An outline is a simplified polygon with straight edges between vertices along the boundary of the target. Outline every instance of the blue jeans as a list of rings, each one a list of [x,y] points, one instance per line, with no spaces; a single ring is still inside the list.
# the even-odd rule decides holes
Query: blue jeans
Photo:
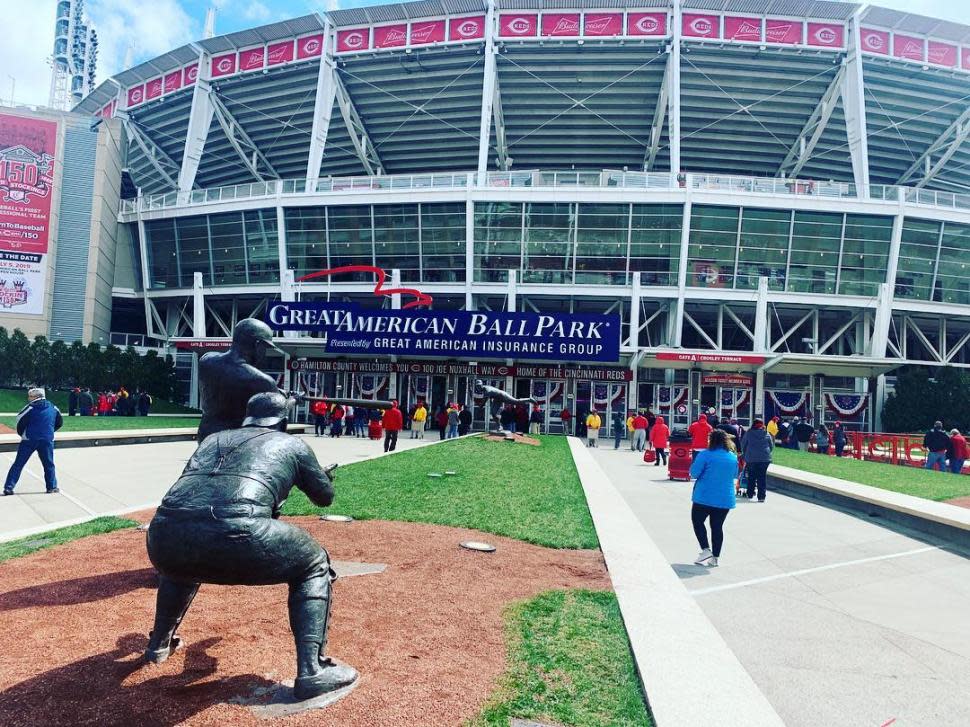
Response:
[[[960,474],[962,470],[965,460],[959,459],[950,459],[950,471],[955,474]]]
[[[447,430],[446,438],[458,438],[458,424],[449,424]]]
[[[927,469],[933,470],[935,465],[939,464],[939,470],[944,473],[947,469],[946,462],[946,452],[931,452],[927,454],[926,462],[924,466]]]
[[[57,485],[55,474],[55,468],[53,456],[54,445],[53,441],[41,440],[22,440],[18,446],[15,460],[8,472],[4,486],[4,491],[13,492],[24,467],[32,454],[36,451],[43,467],[46,487],[48,491],[55,489]]]

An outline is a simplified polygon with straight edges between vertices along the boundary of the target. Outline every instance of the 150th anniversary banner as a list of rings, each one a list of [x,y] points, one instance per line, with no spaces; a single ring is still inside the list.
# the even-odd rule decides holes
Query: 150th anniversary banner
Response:
[[[561,314],[409,310],[375,310],[343,303],[275,301],[267,308],[266,321],[274,330],[322,332],[327,335],[326,352],[339,354],[444,356],[458,358],[522,358],[544,360],[587,362],[615,362],[619,360],[620,320],[618,315],[584,314]]]

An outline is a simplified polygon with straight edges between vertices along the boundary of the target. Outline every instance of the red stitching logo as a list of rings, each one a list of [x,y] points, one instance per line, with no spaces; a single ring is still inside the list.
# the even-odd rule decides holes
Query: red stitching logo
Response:
[[[416,299],[404,305],[402,305],[402,309],[406,309],[425,306],[430,307],[433,302],[433,297],[413,288],[385,288],[384,285],[387,279],[387,273],[382,269],[374,266],[362,265],[348,265],[308,274],[298,278],[296,282],[303,282],[315,279],[356,272],[373,273],[376,277],[376,282],[373,292],[374,296],[389,296],[397,294],[412,296]]]

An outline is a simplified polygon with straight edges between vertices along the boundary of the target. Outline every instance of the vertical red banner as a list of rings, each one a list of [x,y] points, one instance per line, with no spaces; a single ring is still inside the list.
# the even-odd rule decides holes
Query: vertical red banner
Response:
[[[198,77],[199,68],[198,63],[194,63],[187,66],[183,69],[183,86],[189,86],[195,84]]]
[[[127,91],[127,107],[131,108],[145,102],[145,92],[143,84],[138,86],[129,88]]]
[[[236,72],[237,68],[237,55],[233,53],[213,57],[211,60],[211,78],[217,78],[227,76]]]
[[[0,250],[24,253],[46,254],[48,250],[50,217],[55,170],[57,123],[50,121],[0,114]]]
[[[145,87],[145,100],[151,100],[160,97],[163,91],[163,79],[160,77],[150,80]]]

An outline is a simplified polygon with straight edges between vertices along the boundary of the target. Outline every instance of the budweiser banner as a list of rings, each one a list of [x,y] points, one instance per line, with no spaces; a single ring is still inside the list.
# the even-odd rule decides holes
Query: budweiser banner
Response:
[[[860,35],[860,42],[862,50],[867,52],[885,55],[888,55],[890,51],[890,36],[889,32],[870,28],[862,27]]]
[[[168,74],[164,77],[163,86],[165,93],[171,93],[178,90],[182,87],[182,70],[177,70]]]
[[[434,43],[444,41],[446,36],[445,31],[445,20],[434,20],[432,21],[420,21],[412,22],[410,27],[409,36],[411,45],[421,45]]]
[[[931,40],[928,41],[927,58],[929,62],[938,65],[949,67],[955,67],[957,64],[957,58],[958,50],[956,46],[946,43]]]
[[[474,17],[451,18],[449,22],[449,40],[454,41],[460,41],[484,38],[485,28],[485,16],[476,16]]]
[[[580,15],[577,13],[544,13],[541,19],[541,32],[542,36],[579,36],[580,32]]]
[[[163,92],[163,79],[159,77],[148,82],[145,87],[145,100],[151,100],[160,97]]]
[[[499,29],[499,35],[502,37],[532,37],[536,36],[538,27],[538,17],[534,14],[503,14],[500,16]]]
[[[584,17],[584,34],[587,36],[618,36],[623,34],[623,16],[619,13],[586,13]]]
[[[269,45],[267,51],[267,65],[273,66],[291,62],[294,58],[294,42],[291,40],[274,43]]]
[[[374,28],[374,47],[379,48],[400,47],[406,45],[407,41],[407,24],[398,24],[378,27]]]
[[[725,39],[743,41],[762,41],[762,22],[760,18],[754,17],[724,16],[724,30],[723,35]]]
[[[765,38],[767,43],[784,44],[798,44],[802,43],[802,38],[803,24],[800,20],[780,19],[767,19],[765,25]]]
[[[631,36],[663,36],[667,34],[667,14],[663,12],[643,13],[631,13],[628,14],[627,23],[627,34]]]
[[[43,315],[47,265],[46,256],[41,254],[0,251],[0,316],[6,314]]]
[[[247,71],[260,70],[264,67],[265,57],[265,48],[261,46],[260,47],[243,50],[239,54],[239,70],[244,72]]]
[[[903,35],[896,33],[893,38],[893,53],[894,57],[924,61],[924,42],[922,38]]]
[[[48,252],[50,218],[55,168],[57,124],[51,121],[0,114],[0,250],[41,254]]]

